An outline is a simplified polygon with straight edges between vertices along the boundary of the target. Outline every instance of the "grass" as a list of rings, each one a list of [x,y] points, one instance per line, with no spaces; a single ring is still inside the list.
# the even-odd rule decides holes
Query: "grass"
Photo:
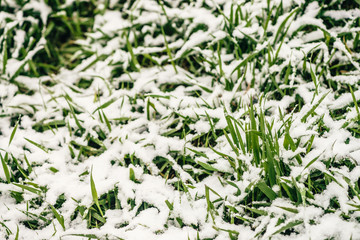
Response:
[[[150,5],[139,1],[79,1],[70,2],[45,0],[40,10],[31,5],[34,1],[0,1],[0,61],[0,110],[0,151],[0,239],[42,239],[74,237],[81,239],[132,239],[146,233],[150,238],[159,239],[181,233],[182,239],[238,239],[245,231],[250,239],[290,239],[294,237],[305,239],[355,239],[360,237],[359,228],[360,191],[358,170],[360,129],[359,94],[359,33],[360,19],[353,16],[337,18],[338,10],[353,11],[359,7],[358,1],[343,0],[294,2],[250,1],[217,3],[213,1],[151,1]]]

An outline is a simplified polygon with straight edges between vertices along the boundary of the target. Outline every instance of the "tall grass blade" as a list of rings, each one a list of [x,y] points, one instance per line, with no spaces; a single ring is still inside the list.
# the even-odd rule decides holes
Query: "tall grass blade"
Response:
[[[62,227],[64,231],[66,230],[65,227],[64,221],[64,217],[60,214],[59,214],[55,208],[53,207],[55,206],[50,205],[52,211],[54,215],[55,216],[59,223]]]
[[[18,127],[19,121],[20,120],[18,120],[11,134],[8,145],[9,147],[14,137]]]
[[[326,93],[325,93],[313,107],[303,116],[301,120],[302,122],[306,122],[306,119],[312,114],[325,98],[330,92],[330,91]]]
[[[303,223],[303,220],[296,220],[294,221],[293,221],[280,228],[280,229],[273,233],[272,235],[275,235],[283,232],[294,227]]]
[[[93,114],[97,111],[101,109],[103,109],[109,106],[113,103],[117,101],[119,99],[115,98],[113,98],[111,99],[94,110],[92,114]]]
[[[260,181],[257,185],[257,186],[260,190],[262,192],[271,200],[275,200],[277,198],[277,194],[263,181]]]
[[[27,138],[24,138],[25,140],[37,147],[47,153],[49,153],[50,150],[42,145],[35,142]]]
[[[92,174],[93,169],[91,167],[90,180],[91,189],[92,197],[94,202],[98,208],[99,211],[102,217],[103,217],[103,213],[100,207],[99,200],[98,201],[98,196],[95,184],[93,179]]]
[[[10,172],[7,165],[8,155],[7,151],[5,154],[5,155],[4,159],[2,155],[0,152],[0,156],[2,164],[3,169],[7,182],[10,183]]]

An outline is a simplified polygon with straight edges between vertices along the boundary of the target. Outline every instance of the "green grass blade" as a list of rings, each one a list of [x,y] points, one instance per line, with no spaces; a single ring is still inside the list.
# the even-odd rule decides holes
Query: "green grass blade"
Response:
[[[276,43],[279,36],[286,24],[289,19],[296,13],[302,9],[299,7],[295,9],[284,19],[284,20],[280,25],[275,35],[275,37],[273,43],[274,44]]]
[[[59,223],[62,227],[64,231],[66,230],[65,227],[64,221],[64,217],[60,214],[59,214],[55,208],[51,205],[50,206],[52,211],[54,215],[55,216]]]
[[[3,48],[3,66],[2,73],[4,74],[6,73],[6,69],[8,58],[7,43],[6,39],[5,37]]]
[[[238,150],[229,137],[225,130],[223,130],[225,136],[228,142],[233,150],[237,156],[239,156],[239,152]]]
[[[98,214],[97,212],[93,212],[92,214],[92,218],[93,217],[97,220],[101,222],[102,224],[106,223],[106,219]]]
[[[165,200],[165,202],[171,212],[174,208],[173,205],[174,204],[172,204],[167,200]]]
[[[100,239],[97,235],[93,234],[68,234],[63,236],[72,236],[85,238],[90,239],[98,239],[96,240]]]
[[[301,120],[302,122],[306,122],[306,119],[312,114],[325,98],[330,92],[330,91],[326,93],[325,93],[315,105],[303,116]]]
[[[298,213],[300,212],[296,209],[294,208],[292,208],[279,206],[275,206],[289,212],[297,214]]]
[[[45,152],[48,153],[49,151],[49,149],[40,144],[37,143],[27,138],[24,138],[24,139],[35,146],[39,148]]]
[[[207,212],[210,213],[211,216],[214,223],[214,214],[216,210],[211,200],[210,199],[210,191],[208,186],[206,184],[205,187],[205,196],[207,204]]]
[[[207,155],[205,153],[189,148],[187,147],[185,148],[193,152],[198,155],[203,157],[209,159]]]
[[[271,200],[273,200],[277,198],[277,195],[269,186],[268,187],[264,181],[262,181],[258,183],[257,186],[260,190],[262,192]]]
[[[267,216],[268,214],[266,211],[257,209],[256,208],[252,208],[245,206],[244,207],[244,208],[256,214],[264,216]]]
[[[266,173],[267,173],[270,184],[271,187],[276,184],[276,175],[280,175],[280,173],[279,172],[275,170],[275,162],[273,154],[269,144],[268,140],[265,140],[265,144],[267,164],[267,169],[265,169]]]
[[[105,121],[105,123],[110,133],[112,130],[110,122],[107,117],[103,111],[101,111],[102,113],[102,115]]]
[[[12,235],[13,233],[12,232],[7,226],[4,222],[0,221],[0,225],[4,227],[7,235]]]
[[[20,165],[17,159],[12,155],[12,158],[16,165],[17,169],[24,177],[25,178],[29,180],[30,180],[28,177],[28,176],[25,172]]]
[[[130,168],[129,171],[129,176],[130,180],[136,183],[137,183],[137,182],[133,168]]]
[[[230,75],[231,75],[242,67],[246,66],[245,65],[259,54],[259,52],[255,52],[251,54],[247,57],[234,68]]]
[[[293,221],[280,228],[280,229],[273,233],[272,235],[275,235],[285,231],[294,227],[303,223],[303,220],[296,220],[294,221]]]
[[[239,130],[238,125],[241,127],[240,123],[236,121],[233,122],[235,123],[234,126],[237,138],[239,142],[241,150],[242,150],[243,154],[246,154],[245,145]]]
[[[213,139],[217,139],[217,134],[216,136],[215,128],[211,119],[207,112],[205,111],[206,116],[208,121],[209,122],[213,137],[215,138]]]
[[[76,115],[75,111],[73,107],[70,103],[68,99],[65,97],[66,100],[69,106],[70,110],[71,113],[74,118],[76,124],[81,131],[84,131],[85,130],[80,123]]]
[[[311,149],[313,142],[315,138],[315,135],[312,135],[307,143],[306,153],[309,153]]]
[[[260,164],[260,160],[261,152],[259,144],[259,138],[257,134],[257,125],[256,123],[254,109],[252,99],[251,102],[249,110],[250,115],[250,119],[251,125],[250,123],[251,130],[249,133],[251,141],[251,145],[253,152],[256,165],[258,165]]]
[[[100,213],[103,218],[103,214],[101,209],[100,206],[98,198],[98,196],[95,184],[92,176],[92,172],[93,170],[91,169],[90,179],[91,191],[93,200],[96,205],[97,206]]]
[[[167,41],[165,33],[162,25],[160,25],[161,31],[163,36],[166,49],[166,51],[169,57],[169,59],[173,67],[176,74],[178,74],[178,70],[177,69],[171,53],[171,51],[168,45],[168,41]],[[165,10],[164,11],[165,13]]]
[[[206,163],[199,161],[196,162],[203,168],[208,171],[213,172],[218,172],[219,170]]]
[[[351,85],[349,85],[349,87],[352,97],[355,107],[356,111],[358,115],[358,119],[360,119],[360,113],[356,98],[352,89]]]
[[[227,125],[229,129],[231,136],[233,140],[233,141],[238,148],[240,147],[239,144],[239,140],[238,140],[236,132],[231,120],[230,116],[226,116]]]
[[[9,147],[14,137],[18,127],[19,121],[20,120],[18,120],[11,134],[8,145]]]
[[[311,78],[313,82],[315,87],[315,92],[317,96],[318,93],[318,86],[317,79],[313,70],[310,64],[310,68]]]
[[[127,49],[130,54],[131,58],[131,63],[132,61],[133,66],[135,69],[135,71],[138,71],[138,68],[140,65],[138,62],[136,57],[133,51],[133,48],[131,44],[129,39],[130,31],[130,29],[127,35],[126,33],[126,43]]]
[[[24,190],[26,190],[35,194],[40,195],[41,195],[41,191],[38,189],[28,186],[16,183],[11,183],[14,185],[23,189]]]
[[[17,229],[16,234],[14,240],[18,240],[19,238],[19,227],[17,224]]]
[[[321,155],[320,153],[320,155],[311,160],[305,167],[304,170],[311,166],[316,160],[318,160]]]
[[[113,103],[117,101],[119,99],[115,98],[113,98],[111,99],[94,110],[92,114],[93,114],[97,111],[101,109],[103,109],[109,106]]]
[[[2,164],[3,169],[7,182],[10,183],[10,174],[7,164],[8,154],[6,151],[4,159],[2,155],[0,152],[0,156]]]

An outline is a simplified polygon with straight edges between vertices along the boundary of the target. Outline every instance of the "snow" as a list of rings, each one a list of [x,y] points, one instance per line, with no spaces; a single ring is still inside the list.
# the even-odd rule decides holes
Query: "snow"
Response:
[[[341,10],[333,11],[335,10],[326,11],[325,16],[328,16],[336,20],[340,20],[342,19],[349,18],[354,19],[360,17],[360,10],[358,9],[352,9],[350,10]]]

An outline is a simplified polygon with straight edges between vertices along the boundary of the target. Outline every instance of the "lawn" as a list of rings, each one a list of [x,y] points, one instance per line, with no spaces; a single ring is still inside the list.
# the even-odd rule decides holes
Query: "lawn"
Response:
[[[360,0],[93,0],[0,0],[0,239],[74,239],[177,240],[328,239],[341,240],[360,239]]]

